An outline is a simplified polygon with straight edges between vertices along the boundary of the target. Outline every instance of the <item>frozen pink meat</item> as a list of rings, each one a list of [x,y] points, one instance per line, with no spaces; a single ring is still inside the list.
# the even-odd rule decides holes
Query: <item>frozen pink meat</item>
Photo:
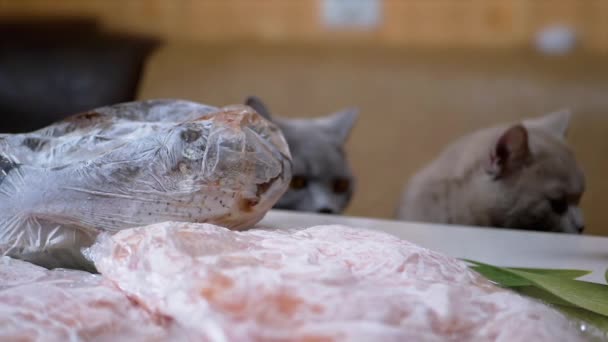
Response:
[[[107,341],[126,340],[165,341],[172,333],[172,322],[163,317],[149,313],[133,300],[101,276],[79,271],[58,269],[50,271],[30,263],[1,256],[0,261],[0,341]]]
[[[99,271],[129,296],[136,299],[149,312],[169,319],[192,340],[205,341],[522,341],[576,341],[582,339],[575,325],[555,310],[494,285],[469,269],[460,261],[428,250],[387,234],[341,226],[319,226],[301,230],[256,230],[237,232],[207,224],[173,223],[169,222],[119,232],[113,236],[105,235],[88,251]]]

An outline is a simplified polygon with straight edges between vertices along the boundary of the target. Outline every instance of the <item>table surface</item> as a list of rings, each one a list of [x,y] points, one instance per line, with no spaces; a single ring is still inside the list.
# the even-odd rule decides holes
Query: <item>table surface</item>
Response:
[[[471,259],[501,266],[586,269],[593,272],[581,279],[595,282],[606,283],[605,274],[608,267],[608,237],[524,231],[501,229],[415,223],[343,216],[323,215],[272,210],[255,226],[266,228],[302,228],[321,225],[339,224],[359,228],[378,230],[394,235],[432,250],[454,257]]]

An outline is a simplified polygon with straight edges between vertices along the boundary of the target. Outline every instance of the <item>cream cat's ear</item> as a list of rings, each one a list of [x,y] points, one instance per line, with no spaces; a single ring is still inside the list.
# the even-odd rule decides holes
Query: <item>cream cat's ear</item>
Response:
[[[508,129],[501,135],[492,148],[490,154],[486,169],[488,173],[496,178],[503,176],[522,167],[530,156],[528,140],[528,133],[525,127],[519,124],[513,126]]]
[[[358,117],[359,111],[357,108],[350,108],[331,114],[328,116],[316,119],[325,129],[331,132],[338,141],[342,143],[346,142],[355,123]]]
[[[271,115],[269,110],[266,105],[265,105],[261,99],[255,96],[248,96],[245,101],[245,105],[246,105],[252,108],[259,114],[266,119],[270,121],[273,121],[272,115]]]
[[[525,126],[532,128],[536,128],[545,130],[550,132],[562,138],[566,138],[571,119],[572,113],[570,109],[561,109],[563,110],[556,111],[538,118],[531,119],[523,121]]]

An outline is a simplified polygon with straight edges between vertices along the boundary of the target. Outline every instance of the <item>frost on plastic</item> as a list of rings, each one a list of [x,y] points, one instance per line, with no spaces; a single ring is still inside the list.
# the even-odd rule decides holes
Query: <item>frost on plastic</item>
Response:
[[[340,226],[318,226],[296,231],[278,230],[253,230],[238,232],[207,224],[172,223],[167,222],[146,227],[124,230],[112,236],[106,235],[90,248],[90,254],[101,274],[153,312],[167,317],[195,340],[206,341],[573,341],[584,340],[576,325],[551,308],[494,285],[468,268],[464,263],[383,233]]]
[[[102,275],[66,270],[47,270],[23,261],[0,257],[0,341],[277,341],[580,341],[590,336],[579,333],[578,326],[551,308],[494,285],[471,270],[462,262],[428,250],[384,233],[340,226],[320,226],[299,230],[251,230],[239,232],[208,224],[166,222],[149,226],[122,230],[115,234],[102,233],[95,244],[86,250]]]
[[[180,337],[171,334],[170,326],[159,317],[148,312],[131,300],[122,292],[101,276],[81,271],[60,269],[50,271],[30,263],[5,257],[0,257],[0,341],[116,341],[166,341],[170,338]]]
[[[0,135],[0,253],[30,261],[48,267],[83,267],[87,265],[80,252],[81,248],[91,245],[99,231],[115,232],[121,229],[165,221],[208,222],[235,229],[247,228],[260,220],[287,188],[291,175],[291,157],[286,143],[279,129],[245,105],[216,108],[182,100],[152,100],[120,104],[96,109],[70,117],[58,123],[28,134]]]

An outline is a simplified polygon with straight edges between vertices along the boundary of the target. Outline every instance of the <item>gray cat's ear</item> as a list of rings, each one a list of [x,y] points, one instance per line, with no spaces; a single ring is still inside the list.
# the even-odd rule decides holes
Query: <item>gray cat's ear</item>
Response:
[[[523,122],[527,127],[542,129],[550,132],[562,138],[566,138],[572,114],[571,109],[561,109],[563,110],[556,111],[538,118],[530,119]]]
[[[330,131],[339,142],[345,143],[348,138],[353,127],[358,117],[359,111],[357,108],[350,108],[331,114],[328,116],[317,119],[317,120],[326,130]]]
[[[246,105],[252,108],[259,114],[266,119],[270,121],[272,121],[273,120],[269,110],[268,109],[261,99],[255,96],[248,96],[245,101],[245,105]]]
[[[511,127],[504,132],[496,142],[491,151],[486,171],[496,178],[503,176],[508,173],[516,170],[522,167],[530,156],[528,140],[528,133],[526,129],[523,125],[518,124]]]

